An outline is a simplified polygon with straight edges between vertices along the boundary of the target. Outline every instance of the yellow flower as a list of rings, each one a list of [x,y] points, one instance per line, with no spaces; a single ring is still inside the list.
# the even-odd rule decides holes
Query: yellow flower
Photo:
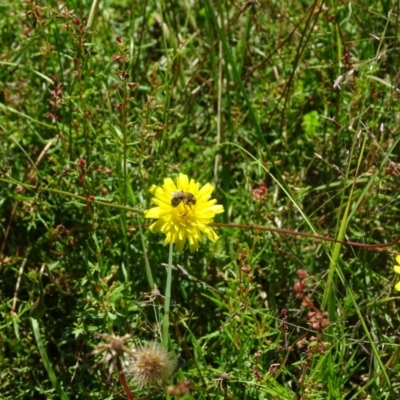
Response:
[[[216,214],[224,212],[223,206],[215,204],[216,200],[210,198],[214,188],[209,182],[200,188],[200,184],[192,179],[189,181],[188,176],[184,174],[179,174],[176,183],[170,178],[164,179],[164,184],[160,187],[154,185],[150,188],[150,192],[155,196],[151,202],[158,206],[146,211],[145,217],[159,219],[149,227],[152,232],[162,231],[166,236],[163,244],[175,243],[175,249],[181,252],[187,238],[191,252],[197,250],[203,233],[213,242],[217,241],[218,237],[214,230],[209,226]]]
[[[400,274],[400,265],[395,265],[394,267],[394,271],[399,274]],[[398,291],[400,291],[400,281],[395,285],[395,289]],[[400,264],[400,255],[397,255],[396,258],[397,263]]]

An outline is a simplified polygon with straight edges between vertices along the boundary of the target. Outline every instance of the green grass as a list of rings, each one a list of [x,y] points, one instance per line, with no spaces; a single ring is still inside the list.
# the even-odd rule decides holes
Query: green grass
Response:
[[[234,2],[222,1],[77,1],[2,1],[0,5],[0,399],[127,399],[115,368],[109,377],[109,363],[100,363],[103,354],[91,354],[103,341],[97,334],[131,335],[130,349],[154,339],[168,343],[171,351],[185,360],[165,385],[141,389],[126,376],[134,398],[163,399],[397,399],[400,395],[398,294],[394,289],[397,278],[392,270],[400,244],[385,245],[397,237],[400,228],[399,205],[400,154],[398,49],[399,11],[397,2],[281,1]],[[150,207],[150,186],[162,184],[164,177],[176,178],[181,172],[203,184],[210,182],[215,186],[214,196],[226,211],[216,217],[218,242],[204,241],[196,253],[173,253],[168,340],[162,336],[169,253],[162,233],[152,234],[142,212]],[[40,320],[30,318],[32,304],[39,298],[40,278],[43,282],[45,313]],[[253,194],[263,181],[268,189],[258,200]],[[177,393],[187,379],[192,387],[185,395]],[[376,247],[349,246],[342,241],[372,244]],[[307,270],[308,278],[300,280],[301,270]],[[331,243],[316,236],[338,239]]]

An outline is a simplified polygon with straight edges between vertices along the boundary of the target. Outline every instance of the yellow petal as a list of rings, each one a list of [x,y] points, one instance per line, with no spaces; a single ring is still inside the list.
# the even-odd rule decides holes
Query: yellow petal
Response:
[[[182,241],[177,241],[175,244],[175,249],[177,252],[181,252],[183,250],[184,244],[186,242]]]
[[[210,206],[211,211],[215,213],[216,214],[223,213],[224,211],[224,207],[221,205],[215,205],[211,207]]]
[[[198,250],[199,244],[198,246],[198,242],[194,243],[196,244],[189,244],[190,252],[192,253]]]
[[[215,242],[217,241],[219,237],[212,228],[208,228],[208,229],[204,231],[204,232],[209,239],[213,242]]]
[[[163,202],[161,203],[166,206],[170,206],[171,200],[171,193],[169,192],[165,192],[162,188],[158,188],[158,189],[155,193],[155,195],[156,199],[154,198],[152,200],[153,203],[157,204],[162,204],[159,202]],[[158,203],[155,201],[158,200]]]
[[[159,186],[157,186],[153,184],[150,189],[150,192],[154,194],[156,191],[158,187]]]
[[[195,196],[197,201],[199,189],[199,183],[196,182],[192,179],[191,179],[189,184],[188,189],[187,191]]]
[[[168,194],[170,194],[173,192],[178,190],[177,186],[175,184],[171,178],[165,178],[164,181],[163,187],[164,191]]]
[[[395,289],[398,291],[400,291],[400,281],[395,285]]]
[[[164,225],[164,221],[163,220],[159,220],[157,221],[151,225],[150,225],[149,229],[153,232],[156,232],[161,231]]]
[[[210,183],[206,183],[199,191],[198,195],[198,199],[200,200],[204,199],[208,200],[211,196],[212,192],[213,192],[214,188]]]
[[[400,274],[400,266],[394,266],[394,271],[399,274]]]
[[[187,175],[180,173],[177,179],[177,185],[178,189],[188,192],[189,190],[189,180]]]
[[[157,219],[161,217],[162,209],[159,207],[155,207],[150,209],[145,212],[145,218],[153,218]]]
[[[397,263],[400,264],[400,255],[397,255],[396,258]]]
[[[213,206],[217,201],[216,199],[211,199],[209,200],[205,198],[201,198],[201,199],[197,201],[198,205],[198,208],[207,209]]]

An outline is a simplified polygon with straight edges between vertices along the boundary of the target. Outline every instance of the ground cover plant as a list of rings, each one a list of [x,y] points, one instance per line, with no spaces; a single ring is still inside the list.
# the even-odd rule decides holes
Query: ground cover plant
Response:
[[[399,2],[299,1],[121,0],[1,1],[0,6],[0,399],[398,399],[400,394],[399,339],[399,248],[400,116],[398,36]]]

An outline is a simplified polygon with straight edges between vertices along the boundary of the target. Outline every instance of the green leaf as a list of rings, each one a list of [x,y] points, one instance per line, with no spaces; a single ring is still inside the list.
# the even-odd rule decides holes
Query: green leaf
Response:
[[[319,124],[319,119],[318,112],[316,111],[311,111],[303,116],[303,119],[302,126],[307,137],[312,137],[316,135]]]
[[[48,374],[50,380],[54,388],[58,394],[61,400],[69,400],[68,396],[65,393],[62,389],[58,381],[53,369],[50,361],[47,354],[46,349],[42,340],[42,337],[39,329],[39,325],[36,319],[31,318],[32,325],[34,334],[38,348],[40,354],[43,361],[44,366]]]

